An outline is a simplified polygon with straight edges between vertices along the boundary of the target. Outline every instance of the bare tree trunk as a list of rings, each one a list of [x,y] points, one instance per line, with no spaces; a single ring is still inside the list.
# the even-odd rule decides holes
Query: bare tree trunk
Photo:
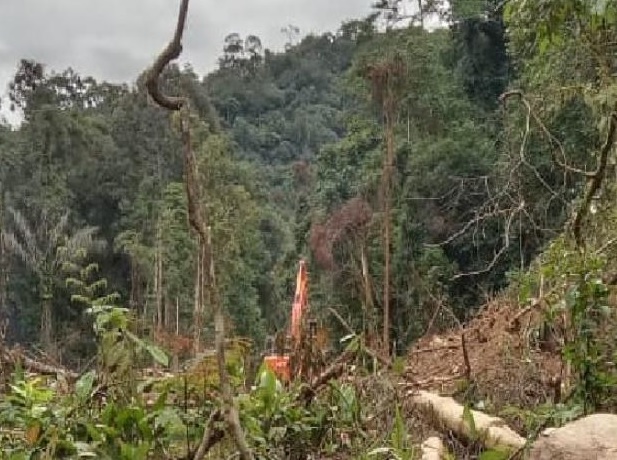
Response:
[[[417,0],[418,8],[419,13],[418,11],[420,23],[420,25],[423,29],[424,27],[424,19],[423,4],[422,0]]]
[[[391,319],[392,315],[390,303],[391,297],[391,240],[392,226],[391,207],[392,177],[394,162],[395,147],[394,142],[394,132],[398,110],[397,89],[405,72],[405,66],[401,58],[396,55],[375,64],[367,66],[367,78],[371,80],[373,92],[373,98],[380,106],[384,121],[385,152],[383,160],[383,166],[380,191],[381,206],[383,213],[383,244],[384,264],[383,287],[383,345],[385,353],[390,355],[390,345]]]
[[[368,343],[372,346],[374,346],[375,322],[374,324],[375,316],[374,311],[373,296],[371,288],[370,278],[368,264],[368,258],[366,252],[366,245],[364,241],[361,244],[361,265],[363,285],[364,295],[364,301],[366,320],[365,329],[367,332]]]
[[[241,460],[253,460],[253,455],[247,443],[240,423],[238,411],[234,401],[227,371],[225,356],[225,341],[224,314],[215,281],[210,229],[201,207],[201,193],[198,179],[197,164],[193,150],[190,128],[190,111],[186,97],[169,97],[160,91],[158,81],[161,73],[170,61],[179,57],[182,50],[181,43],[188,11],[189,0],[181,0],[176,28],[173,38],[155,61],[147,74],[146,87],[153,100],[160,106],[172,111],[179,111],[180,119],[180,128],[184,152],[185,187],[187,196],[188,216],[190,225],[199,236],[203,259],[203,281],[201,285],[214,314],[216,335],[216,351],[221,391],[228,430],[233,438]],[[206,427],[202,444],[209,442],[210,427]],[[200,446],[198,453],[203,457],[205,450]]]
[[[213,299],[215,330],[215,344],[221,392],[226,408],[226,413],[229,425],[231,431],[237,447],[243,460],[253,459],[253,456],[247,443],[240,423],[238,410],[233,399],[231,386],[229,382],[225,357],[225,319],[223,310],[218,299]],[[210,282],[213,287],[215,286],[214,260],[210,257],[209,277]],[[211,243],[209,227],[208,228],[208,247],[212,248]],[[211,295],[219,297],[217,291],[212,288]]]
[[[53,347],[53,335],[52,312],[52,299],[49,288],[46,285],[42,286],[41,307],[41,344],[44,351],[51,356],[55,355]]]
[[[7,269],[7,260],[5,251],[4,232],[4,213],[5,199],[4,190],[0,190],[0,322],[8,321],[7,300],[7,284],[8,280]]]
[[[203,312],[202,307],[202,278],[201,272],[202,272],[202,246],[200,243],[197,253],[196,267],[194,300],[193,321],[194,333],[193,337],[194,341],[193,345],[195,357],[200,351],[200,347],[202,323]]]
[[[383,345],[388,355],[390,348],[390,337],[391,319],[390,302],[391,248],[391,180],[394,152],[394,126],[393,115],[389,100],[392,96],[388,94],[384,103],[386,107],[384,111],[386,127],[386,153],[384,161],[384,165],[382,181],[383,192],[384,230],[384,275],[383,298]]]
[[[166,293],[164,296],[164,324],[166,332],[173,332],[175,323],[173,322],[175,318],[174,311],[175,306],[170,300]]]
[[[162,272],[162,253],[161,232],[159,223],[157,222],[155,249],[155,264],[154,283],[157,317],[157,330],[163,330],[164,326],[164,312],[163,285],[162,281],[163,277]]]
[[[129,305],[134,309],[137,305],[137,296],[136,292],[137,288],[137,275],[134,261],[133,256],[129,256],[131,280],[131,284],[129,301]]]
[[[142,313],[144,318],[147,319],[149,312],[150,289],[150,287],[149,282],[149,279],[146,283],[145,292],[143,298],[143,313]]]
[[[176,316],[175,314],[176,319],[175,324],[176,328],[175,332],[177,337],[179,334],[179,300],[177,296],[176,299],[176,311],[175,309]]]

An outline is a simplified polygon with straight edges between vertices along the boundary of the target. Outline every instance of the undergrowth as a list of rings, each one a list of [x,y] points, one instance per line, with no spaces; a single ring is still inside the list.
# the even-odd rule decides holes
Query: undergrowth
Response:
[[[7,388],[0,396],[0,432],[1,458],[8,460],[72,458],[91,458],[128,460],[193,458],[210,415],[220,407],[217,378],[200,379],[199,372],[144,378],[133,363],[145,356],[163,366],[167,365],[167,357],[163,350],[131,333],[131,320],[126,309],[94,304],[88,311],[92,316],[98,345],[97,366],[70,382],[29,374],[18,368],[13,373]],[[302,397],[303,386],[299,384],[283,385],[267,368],[261,368],[250,391],[243,391],[243,368],[230,363],[242,423],[256,459],[270,460],[285,459],[307,459],[319,452],[334,458],[391,458],[411,460],[414,454],[403,420],[393,400],[391,410],[394,422],[390,430],[371,436],[362,428],[375,408],[384,409],[381,400],[365,404],[353,382],[331,381],[308,405]],[[205,458],[227,458],[233,454],[233,444],[224,439]]]

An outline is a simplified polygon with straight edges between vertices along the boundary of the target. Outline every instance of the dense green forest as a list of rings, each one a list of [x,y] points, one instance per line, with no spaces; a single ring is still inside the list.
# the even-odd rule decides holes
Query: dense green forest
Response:
[[[301,257],[309,258],[312,278],[311,305],[316,312],[335,306],[350,320],[367,307],[359,272],[361,252],[367,257],[370,304],[382,305],[384,260],[380,239],[381,204],[378,199],[384,141],[381,109],[371,90],[370,68],[400,60],[406,68],[396,83],[392,191],[391,289],[392,333],[401,350],[422,332],[435,299],[450,303],[462,318],[480,303],[482,296],[503,287],[506,272],[524,267],[550,235],[543,227],[559,229],[565,214],[562,200],[551,205],[549,224],[533,230],[526,215],[515,215],[507,248],[489,270],[493,256],[504,244],[502,209],[517,203],[487,202],[507,181],[494,166],[508,155],[502,132],[504,120],[497,98],[514,77],[500,16],[479,20],[481,10],[465,19],[454,18],[455,28],[429,32],[417,26],[377,33],[377,15],[343,24],[337,33],[306,37],[282,54],[263,50],[258,37],[231,34],[223,41],[219,69],[201,79],[189,68],[170,67],[164,75],[167,87],[188,94],[204,131],[198,149],[208,211],[212,215],[217,271],[235,332],[262,346],[264,335],[286,326],[296,265]],[[195,304],[195,245],[186,220],[179,138],[163,113],[148,102],[141,78],[135,87],[98,82],[71,69],[56,73],[40,63],[22,60],[9,92],[14,107],[23,111],[24,121],[19,130],[2,129],[2,228],[7,240],[2,256],[2,312],[8,320],[7,339],[24,343],[40,335],[39,345],[76,360],[89,334],[83,306],[72,301],[62,262],[75,256],[58,250],[68,245],[88,251],[81,264],[97,263],[99,270],[91,281],[106,279],[106,292],[118,292],[121,303],[136,311],[144,322],[176,331],[176,304],[179,308],[179,331],[190,336]],[[561,174],[546,174],[549,187],[561,187]],[[469,229],[463,228],[483,211],[487,214]],[[353,204],[348,216],[335,217]],[[542,220],[545,209],[532,210]],[[475,270],[480,274],[452,279]],[[531,185],[545,193],[540,182]]]
[[[161,76],[164,92],[189,98],[193,148],[198,165],[202,207],[209,220],[213,266],[231,337],[248,339],[256,363],[267,338],[288,327],[298,260],[309,261],[311,314],[330,332],[332,353],[343,347],[338,339],[352,331],[365,332],[369,345],[391,357],[403,356],[419,337],[468,321],[482,305],[509,286],[524,286],[531,266],[561,238],[577,252],[610,240],[611,195],[614,185],[615,37],[617,10],[612,2],[495,0],[420,1],[423,10],[411,18],[401,16],[400,1],[384,0],[375,4],[371,16],[346,22],[329,34],[305,36],[279,53],[269,50],[257,36],[232,33],[222,39],[218,68],[202,78],[191,67],[167,66]],[[19,128],[0,124],[0,307],[4,343],[38,350],[55,363],[84,373],[101,343],[92,331],[94,306],[112,305],[126,307],[137,335],[186,358],[214,344],[213,310],[203,289],[206,254],[189,224],[180,119],[156,106],[148,95],[145,71],[134,85],[111,84],[71,70],[53,69],[25,57],[19,64],[9,88],[10,107],[23,115]],[[610,216],[604,221],[589,221],[594,212]],[[441,26],[430,30],[423,25],[438,18]]]

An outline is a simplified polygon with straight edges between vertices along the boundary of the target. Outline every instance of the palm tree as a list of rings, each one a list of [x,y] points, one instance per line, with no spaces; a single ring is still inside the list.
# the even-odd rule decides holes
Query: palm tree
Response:
[[[71,232],[69,224],[69,213],[65,212],[54,224],[47,213],[43,212],[38,222],[29,222],[21,212],[8,206],[7,212],[12,222],[12,229],[2,233],[2,245],[5,250],[18,257],[37,280],[41,312],[41,325],[40,342],[44,350],[49,354],[53,354],[53,326],[52,309],[54,294],[54,284],[60,275],[64,264],[75,259],[80,253],[93,251],[101,248],[104,242],[95,238],[97,227],[84,227]]]

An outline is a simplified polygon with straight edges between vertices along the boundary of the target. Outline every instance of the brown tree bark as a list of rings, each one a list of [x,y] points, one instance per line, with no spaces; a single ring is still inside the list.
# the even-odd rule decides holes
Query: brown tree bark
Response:
[[[202,281],[201,244],[196,254],[195,281],[194,304],[193,318],[194,320],[193,344],[195,357],[200,351],[200,347],[202,323],[203,312],[202,307],[202,292],[201,294]]]
[[[40,295],[41,303],[41,332],[40,339],[42,348],[49,356],[54,357],[56,356],[53,340],[53,321],[52,314],[53,316],[52,307],[53,309],[52,300],[52,291],[49,285],[50,275],[45,275],[40,287],[41,291]]]
[[[8,280],[7,261],[4,238],[4,206],[5,202],[4,195],[4,190],[0,187],[0,322],[8,321],[7,302],[7,284]]]
[[[386,90],[386,96],[384,100],[385,130],[386,138],[386,154],[384,160],[383,174],[382,177],[384,216],[384,276],[383,299],[383,340],[385,349],[389,355],[390,345],[391,312],[390,305],[390,298],[391,294],[390,290],[391,260],[391,230],[392,226],[391,209],[391,181],[394,152],[394,116],[392,106],[392,97],[389,87]]]
[[[367,340],[370,346],[374,346],[375,336],[375,316],[373,298],[369,269],[368,258],[366,252],[366,241],[361,241],[361,260],[362,280],[364,295],[365,321],[364,329],[367,335]]]
[[[162,254],[160,230],[160,226],[157,221],[157,226],[155,248],[155,259],[154,282],[155,297],[157,317],[156,327],[157,331],[162,331],[164,328],[164,308],[163,289],[162,258]]]
[[[189,223],[199,237],[203,265],[201,286],[208,303],[212,307],[215,320],[217,361],[224,411],[228,429],[236,445],[242,460],[253,460],[253,455],[247,443],[239,418],[238,410],[234,402],[225,359],[225,340],[224,315],[215,281],[210,230],[201,207],[201,192],[197,178],[197,162],[193,151],[190,127],[190,111],[187,97],[169,97],[160,91],[158,79],[161,73],[170,61],[179,57],[182,50],[181,43],[187,17],[189,0],[181,0],[176,28],[173,38],[162,52],[148,71],[146,85],[149,93],[154,101],[160,106],[171,111],[179,112],[181,134],[184,151],[185,186],[187,197]],[[206,449],[201,446],[210,442],[210,427],[207,426],[198,452],[195,456],[196,460],[204,457]]]

